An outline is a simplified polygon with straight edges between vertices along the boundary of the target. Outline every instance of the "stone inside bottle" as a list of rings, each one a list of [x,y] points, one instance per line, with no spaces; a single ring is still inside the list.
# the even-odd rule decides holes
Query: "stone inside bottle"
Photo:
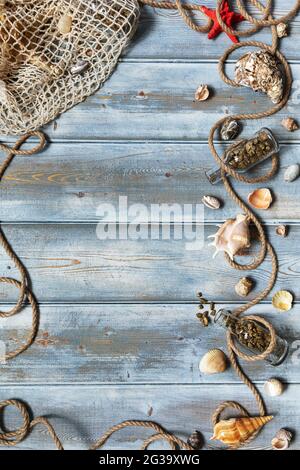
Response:
[[[244,349],[254,353],[256,355],[261,354],[267,350],[271,340],[271,336],[269,330],[256,321],[249,319],[238,318],[230,312],[224,309],[220,309],[216,314],[213,321],[232,333],[236,339]],[[286,340],[277,335],[276,336],[276,342],[273,350],[265,359],[266,361],[275,366],[281,364],[287,355],[288,351],[288,344]]]
[[[246,171],[270,157],[279,151],[279,146],[274,136],[270,130],[266,128],[263,128],[257,132],[253,138],[242,140],[230,146],[228,150],[225,152],[224,161],[228,166],[237,171],[242,172]],[[214,184],[221,180],[221,171],[219,167],[218,169],[209,170],[206,174],[210,182]]]

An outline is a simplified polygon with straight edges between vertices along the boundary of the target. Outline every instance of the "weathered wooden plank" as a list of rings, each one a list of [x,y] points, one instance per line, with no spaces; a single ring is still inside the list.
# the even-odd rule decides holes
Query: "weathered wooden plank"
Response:
[[[186,26],[181,17],[176,11],[169,11],[145,7],[142,12],[139,28],[135,38],[132,42],[130,47],[124,54],[124,58],[145,59],[165,59],[180,60],[184,59],[191,60],[198,60],[203,57],[211,59],[218,59],[226,49],[232,44],[225,34],[213,41],[208,40],[205,35],[196,33]],[[289,59],[299,59],[299,49],[297,46],[299,42],[300,30],[299,16],[291,22],[291,30],[289,35],[282,43],[282,49]],[[295,2],[294,0],[277,1],[277,7],[274,12],[276,17],[286,14],[292,7]],[[269,29],[265,29],[250,38],[270,44],[271,40],[271,34]],[[205,5],[211,8],[215,8],[215,0],[206,0]],[[246,23],[239,28],[244,29],[249,27],[249,23]],[[206,18],[199,13],[199,19]]]
[[[134,140],[186,140],[207,141],[210,128],[218,119],[228,113],[259,112],[270,108],[272,104],[268,98],[263,95],[255,94],[251,89],[229,87],[219,79],[216,63],[195,64],[187,63],[122,63],[101,90],[81,104],[66,112],[56,122],[56,126],[52,124],[45,129],[52,140],[113,140],[117,139]],[[267,118],[260,121],[248,121],[245,127],[245,136],[254,133],[259,126],[266,125],[272,128],[278,137],[283,140],[292,141],[299,138],[297,133],[289,133],[280,124],[282,118],[288,114],[296,114],[299,103],[300,64],[293,65],[294,83],[293,95],[288,108],[282,111],[272,118]],[[194,92],[201,82],[208,82],[214,92],[212,98],[204,102],[194,102]],[[234,67],[232,63],[228,68],[232,73]]]
[[[225,202],[220,211],[205,210],[205,221],[219,221],[236,215],[237,207],[226,194],[222,184],[211,186],[204,173],[214,166],[214,161],[206,144],[169,144],[151,143],[147,144],[109,143],[87,144],[83,150],[82,144],[51,144],[42,155],[23,158],[16,158],[8,170],[0,186],[1,210],[1,220],[10,222],[33,221],[98,221],[97,209],[100,204],[114,204],[117,210],[117,220],[119,220],[119,196],[127,196],[128,204],[143,203],[150,209],[151,204],[193,204],[200,203],[203,195],[214,194]],[[278,175],[267,184],[276,197],[274,203],[269,210],[263,213],[264,220],[293,220],[300,219],[300,203],[297,193],[299,186],[298,180],[292,184],[283,182],[283,174],[287,166],[299,160],[299,145],[283,145],[281,153],[281,167]],[[235,187],[240,195],[245,198],[254,186],[237,183]],[[265,166],[260,166],[254,174],[265,171]],[[123,216],[126,211],[120,210]]]
[[[226,352],[224,330],[212,325],[204,330],[195,316],[196,305],[185,304],[153,305],[146,304],[118,305],[99,304],[101,305],[71,305],[61,306],[42,305],[39,336],[33,346],[25,353],[9,363],[1,365],[1,384],[21,383],[26,384],[41,384],[47,379],[47,384],[106,383],[207,383],[240,383],[239,379],[231,367],[225,373],[211,376],[199,374],[199,360],[209,349],[221,347]],[[275,375],[288,383],[299,383],[300,379],[298,343],[296,341],[299,335],[300,327],[299,307],[298,303],[291,312],[284,315],[275,312],[271,305],[267,304],[252,309],[252,313],[262,314],[272,321],[279,334],[287,339],[290,345],[289,356],[282,365],[276,368],[264,362],[249,363],[246,367],[247,372],[258,382],[263,382],[269,377]],[[26,309],[23,313],[6,321],[1,320],[1,343],[9,350],[15,347],[16,343],[23,342],[30,329],[31,318],[30,310]],[[234,308],[233,304],[217,307]]]
[[[71,302],[136,301],[195,301],[195,293],[199,288],[212,299],[230,301],[238,300],[233,287],[242,274],[226,265],[221,253],[212,261],[213,247],[207,248],[207,240],[202,250],[191,251],[186,239],[176,240],[171,229],[171,240],[98,240],[96,233],[97,226],[93,224],[62,224],[56,225],[40,224],[36,225],[4,225],[4,232],[29,270],[36,295],[41,302]],[[270,235],[280,261],[280,267],[277,288],[291,289],[299,297],[299,256],[298,243],[300,226],[293,226],[287,239],[276,236],[274,227],[270,227]],[[266,286],[270,276],[270,263],[267,262],[254,272],[250,273],[258,283],[254,293]],[[6,276],[18,276],[10,260],[5,255],[0,258],[0,272]],[[3,284],[0,287],[0,299],[3,303],[14,301],[16,294],[13,289]],[[204,238],[216,231],[215,225],[206,225],[204,232]],[[251,257],[245,255],[240,262],[249,262]],[[176,226],[178,236],[180,227]]]
[[[186,439],[194,429],[199,429],[203,434],[207,445],[213,444],[209,440],[212,434],[211,415],[217,406],[224,400],[237,400],[246,406],[253,415],[257,413],[254,399],[244,385],[227,387],[223,385],[207,386],[135,386],[77,386],[69,387],[65,386],[31,387],[1,387],[0,400],[19,397],[30,404],[35,416],[47,414],[67,449],[86,449],[104,432],[113,425],[128,419],[152,420],[157,421],[169,430]],[[299,399],[299,385],[290,385],[282,398],[267,398],[268,411],[275,416],[251,445],[255,448],[269,446],[272,438],[281,427],[287,427],[294,431],[298,428],[300,416]],[[144,438],[152,434],[144,430],[132,428],[114,434],[104,449],[139,449]],[[43,428],[36,428],[27,440],[18,445],[18,449],[53,449],[53,445]],[[15,429],[20,423],[20,416],[13,409],[7,409],[5,424],[11,429]],[[297,432],[291,449],[299,449],[299,436]],[[164,444],[158,443],[155,447],[160,449],[166,448]],[[234,412],[229,411],[224,417],[234,416]],[[220,442],[214,442],[214,446],[221,446]]]

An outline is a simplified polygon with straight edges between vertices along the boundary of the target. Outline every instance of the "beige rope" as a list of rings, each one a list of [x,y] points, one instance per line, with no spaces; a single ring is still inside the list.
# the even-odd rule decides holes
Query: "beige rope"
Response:
[[[38,331],[39,321],[39,311],[37,301],[28,286],[28,275],[24,266],[10,246],[2,230],[0,228],[0,243],[6,253],[14,263],[20,274],[21,279],[20,281],[7,277],[0,277],[0,282],[15,286],[19,289],[19,296],[18,300],[13,308],[6,312],[0,310],[0,318],[7,318],[19,313],[24,304],[27,300],[31,306],[32,312],[32,327],[25,343],[15,350],[10,352],[6,352],[2,359],[7,360],[14,358],[29,348],[32,343],[33,343]],[[4,144],[0,144],[0,150],[1,150],[9,154],[0,167],[0,183],[6,170],[16,155],[30,156],[40,151],[44,148],[46,140],[43,133],[36,131],[21,137],[12,148]],[[34,136],[39,138],[39,143],[34,147],[28,150],[21,149],[21,147],[29,138]]]

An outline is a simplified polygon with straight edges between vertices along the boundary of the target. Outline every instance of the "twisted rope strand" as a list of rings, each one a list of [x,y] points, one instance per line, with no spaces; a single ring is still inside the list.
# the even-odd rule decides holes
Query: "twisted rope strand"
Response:
[[[5,312],[0,310],[0,318],[8,318],[20,312],[26,300],[28,300],[32,310],[32,323],[31,330],[24,344],[13,351],[5,353],[4,357],[1,359],[8,360],[14,358],[29,348],[34,341],[38,331],[39,323],[39,311],[37,301],[28,286],[29,280],[27,272],[24,266],[16,254],[11,247],[0,227],[0,244],[9,258],[12,260],[20,274],[20,281],[7,277],[0,277],[0,283],[5,283],[11,285],[19,289],[19,296],[17,301],[13,308]],[[46,142],[45,135],[41,132],[37,131],[35,132],[31,132],[23,136],[11,147],[5,144],[0,144],[0,150],[8,153],[7,157],[1,165],[0,168],[0,182],[9,166],[16,155],[21,156],[29,156],[41,151],[44,147]],[[28,150],[21,149],[22,145],[31,137],[37,137],[39,140],[38,144],[32,148]]]

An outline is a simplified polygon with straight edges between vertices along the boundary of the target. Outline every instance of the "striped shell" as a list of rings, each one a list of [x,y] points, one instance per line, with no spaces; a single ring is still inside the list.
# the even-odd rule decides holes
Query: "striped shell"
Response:
[[[227,420],[223,420],[217,423],[214,428],[214,434],[211,438],[211,440],[219,440],[226,444],[233,447],[238,446],[246,441],[257,431],[261,428],[267,423],[273,419],[273,416],[267,416],[263,417],[241,418],[234,418]]]
[[[282,290],[283,291],[279,291],[273,296],[272,301],[272,306],[281,311],[288,311],[292,308],[293,300],[293,296],[290,292]]]

